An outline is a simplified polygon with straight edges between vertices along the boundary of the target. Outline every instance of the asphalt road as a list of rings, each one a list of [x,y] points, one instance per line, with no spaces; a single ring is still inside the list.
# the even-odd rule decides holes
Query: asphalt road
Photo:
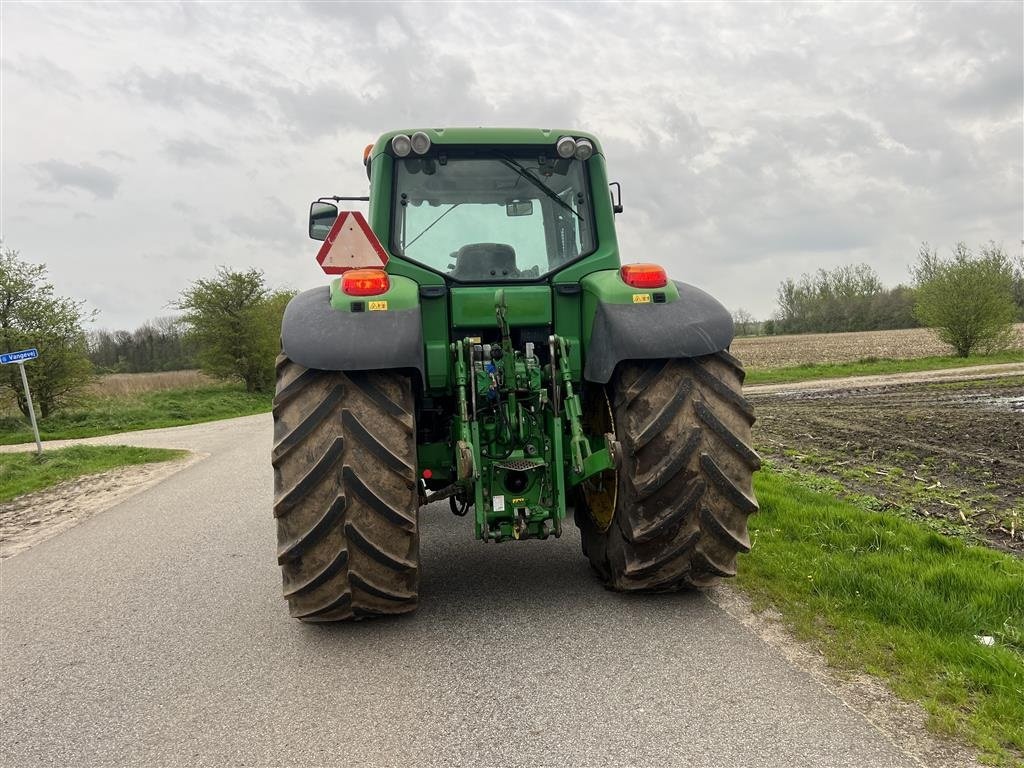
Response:
[[[2,766],[181,765],[306,766],[310,765],[807,766],[912,766],[918,764],[837,697],[701,594],[631,598],[606,592],[590,575],[574,530],[560,540],[485,545],[473,540],[470,520],[453,518],[442,503],[421,511],[423,579],[420,610],[410,618],[314,627],[290,619],[281,597],[271,508],[270,419],[267,415],[102,440],[203,450],[211,456],[145,492],[0,564],[0,757]]]

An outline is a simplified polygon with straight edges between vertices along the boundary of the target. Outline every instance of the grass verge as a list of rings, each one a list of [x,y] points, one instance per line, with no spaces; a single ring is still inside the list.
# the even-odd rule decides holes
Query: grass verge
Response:
[[[813,641],[836,668],[865,671],[886,680],[899,696],[920,702],[928,713],[931,730],[964,738],[979,749],[983,761],[996,765],[1024,765],[1024,563],[1014,557],[952,539],[895,516],[872,512],[803,486],[798,476],[766,470],[759,473],[755,484],[762,511],[749,520],[755,549],[741,560],[737,584],[751,594],[757,606],[773,605],[800,638]],[[976,637],[993,637],[993,646],[983,645]]]
[[[203,387],[149,392],[113,397],[97,397],[89,399],[80,406],[69,408],[39,422],[42,440],[70,439],[146,429],[170,427],[249,415],[269,411],[271,407],[272,393],[248,393],[240,386],[216,385]],[[0,420],[0,444],[30,443],[33,439],[30,427],[24,419],[10,417]]]
[[[948,356],[925,357],[913,359],[889,359],[867,358],[855,362],[811,364],[769,369],[749,369],[744,384],[788,383],[809,380],[855,376],[927,371],[1003,363],[1024,363],[1024,350],[1014,350],[991,355],[974,355],[967,358]]]
[[[21,495],[46,488],[70,479],[123,466],[170,460],[184,456],[188,451],[120,446],[75,446],[45,452],[40,456],[34,452],[0,454],[0,503]]]

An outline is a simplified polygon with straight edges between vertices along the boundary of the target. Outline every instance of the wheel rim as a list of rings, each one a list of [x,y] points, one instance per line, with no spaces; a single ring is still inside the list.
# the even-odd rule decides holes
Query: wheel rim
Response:
[[[597,529],[602,533],[608,530],[613,522],[617,500],[618,472],[613,468],[602,472],[582,482],[582,490],[589,515]],[[613,413],[606,389],[600,398],[589,398],[589,402],[600,401],[598,406],[588,410],[584,419],[588,434],[615,434]]]

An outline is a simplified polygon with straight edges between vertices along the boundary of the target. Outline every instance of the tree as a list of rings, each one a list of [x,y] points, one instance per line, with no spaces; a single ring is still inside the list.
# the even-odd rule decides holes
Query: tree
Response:
[[[1014,273],[1013,286],[1013,293],[1017,316],[1017,321],[1024,321],[1024,253],[1014,261],[1013,269]]]
[[[274,387],[274,361],[279,350],[280,326],[284,308],[294,293],[283,291],[273,291],[265,285],[263,273],[255,269],[241,272],[220,266],[215,279],[199,279],[182,293],[175,306],[185,312],[180,320],[198,347],[198,363],[204,371],[219,378],[241,380],[249,392],[265,392]]]
[[[1013,294],[1015,274],[1013,264],[1000,247],[993,242],[981,248],[977,256],[962,242],[957,244],[951,257],[944,260],[924,242],[921,247],[917,263],[911,268],[916,281],[915,316],[925,325],[934,329],[941,340],[953,346],[958,356],[966,357],[976,350],[992,352],[1009,346],[1014,338],[1013,321],[1017,313]]]
[[[177,319],[169,317],[161,317],[146,322],[131,332],[121,330],[112,332],[102,329],[89,333],[89,357],[96,369],[105,372],[129,373],[178,370],[196,367],[196,357],[195,343],[187,338]]]
[[[745,336],[752,335],[755,331],[757,326],[757,322],[750,312],[742,308],[739,308],[732,313],[736,336]]]
[[[798,282],[788,278],[780,284],[777,296],[779,310],[776,317],[778,329],[785,333],[858,331],[878,328],[878,321],[874,311],[879,301],[887,292],[874,270],[866,264],[840,266],[830,270],[820,269],[813,274],[803,274]]]
[[[771,327],[777,333],[824,333],[878,330],[915,327],[919,324],[913,314],[913,290],[901,284],[893,288],[885,288],[875,271],[867,264],[841,265],[831,270],[820,269],[812,274],[803,274],[798,281],[788,278],[781,282],[777,294],[778,309]]]
[[[876,295],[871,302],[870,311],[870,327],[863,330],[877,330],[916,327],[920,325],[914,315],[915,294],[912,288],[901,284]]]
[[[46,266],[22,261],[16,250],[4,249],[0,255],[0,351],[9,352],[31,347],[38,348],[39,358],[25,365],[25,369],[33,399],[43,418],[73,401],[94,374],[87,355],[86,335],[82,325],[92,320],[95,313],[84,309],[84,302],[56,295],[54,287],[46,278]],[[7,365],[0,374],[3,388],[10,391],[22,413],[28,417],[28,408],[17,366]]]

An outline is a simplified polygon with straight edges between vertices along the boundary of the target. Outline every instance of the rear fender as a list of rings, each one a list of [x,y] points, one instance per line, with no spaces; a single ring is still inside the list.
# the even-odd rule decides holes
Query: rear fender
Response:
[[[585,356],[584,379],[606,384],[621,361],[666,358],[697,357],[728,349],[734,335],[733,321],[729,311],[709,294],[690,284],[674,281],[663,289],[634,289],[622,283],[617,271],[593,273],[581,281],[585,292],[584,319],[592,312],[593,320],[589,335],[585,337]]]
[[[337,288],[337,279],[329,286],[323,286],[299,293],[289,303],[283,316],[281,336],[282,350],[290,359],[305,367],[327,370],[352,371],[411,369],[419,373],[421,385],[424,380],[424,347],[421,316],[416,283],[408,278],[391,275],[391,289],[381,296],[359,297],[344,296]]]

